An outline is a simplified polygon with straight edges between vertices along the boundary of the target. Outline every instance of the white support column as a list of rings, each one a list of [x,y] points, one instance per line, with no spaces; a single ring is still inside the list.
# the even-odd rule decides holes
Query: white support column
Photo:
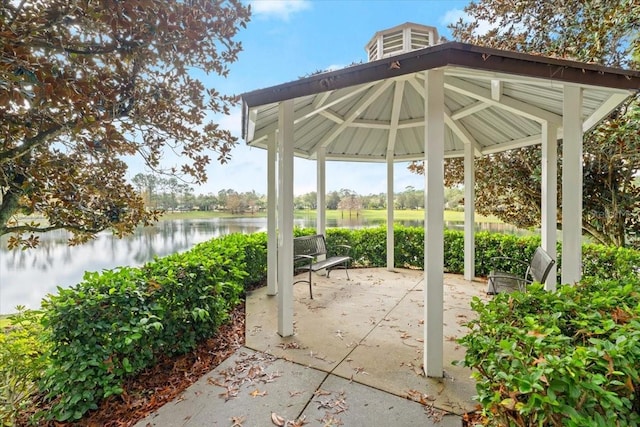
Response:
[[[317,219],[316,232],[319,234],[325,234],[326,224],[326,151],[325,147],[319,147],[317,154],[317,208],[316,210],[317,214],[316,221]]]
[[[424,369],[427,376],[432,377],[443,377],[443,341],[444,337],[443,324],[444,235],[444,70],[431,70],[425,72],[425,196],[424,287]]]
[[[547,122],[543,122],[542,127],[542,169],[541,192],[541,232],[542,248],[550,255],[552,259],[557,260],[557,252],[556,248],[557,238],[557,127]],[[545,283],[545,289],[548,291],[556,291],[557,269],[555,263]]]
[[[267,295],[273,296],[277,294],[277,266],[278,262],[277,253],[277,189],[277,136],[275,132],[269,136],[267,150],[267,234],[268,238],[267,243]]]
[[[563,116],[563,156],[562,189],[562,284],[573,284],[581,280],[582,240],[582,190],[583,182],[582,159],[582,149],[583,139],[581,114],[582,108],[582,88],[565,84],[564,89]]]
[[[279,154],[278,197],[279,204],[278,251],[278,332],[282,337],[293,335],[293,196],[293,179],[294,175],[293,148],[293,119],[293,100],[285,100],[279,104],[279,133],[278,150]]]
[[[464,274],[465,280],[472,281],[475,277],[475,175],[474,152],[474,145],[467,143],[464,148],[464,215]]]
[[[387,270],[393,271],[395,267],[394,256],[394,246],[395,241],[394,232],[394,168],[393,153],[387,153]]]

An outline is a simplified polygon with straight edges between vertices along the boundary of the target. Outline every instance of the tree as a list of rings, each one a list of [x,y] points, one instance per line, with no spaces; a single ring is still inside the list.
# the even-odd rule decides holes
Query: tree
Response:
[[[132,182],[138,192],[143,198],[143,200],[147,206],[151,206],[152,201],[154,198],[155,190],[158,185],[159,179],[152,174],[148,174],[138,173],[133,177]]]
[[[461,20],[451,27],[456,40],[493,47],[541,54],[613,66],[638,68],[637,56],[640,40],[637,24],[640,20],[640,3],[636,0],[602,0],[554,2],[527,0],[516,2],[504,0],[479,0],[468,5],[465,10],[470,20]],[[601,243],[624,246],[630,244],[629,238],[640,231],[640,188],[634,180],[640,171],[640,103],[637,95],[617,110],[607,119],[584,136],[583,232]],[[495,215],[505,221],[521,227],[540,226],[540,174],[541,154],[540,147],[529,147],[476,159],[476,205],[479,213]],[[461,159],[452,159],[446,163],[447,186],[463,184],[463,168]],[[477,33],[480,21],[488,22],[493,29],[484,34]],[[420,165],[413,164],[413,169],[420,170]],[[560,210],[557,224],[561,226]]]
[[[351,218],[354,210],[357,217],[362,209],[362,202],[360,198],[357,193],[351,190],[347,189],[341,189],[339,193],[340,200],[338,204],[337,208],[343,210],[349,210],[349,218]]]
[[[338,205],[341,199],[341,195],[336,191],[332,191],[327,194],[326,201],[326,208],[329,210],[334,210],[338,209]]]
[[[149,224],[158,214],[145,209],[142,198],[126,180],[126,156],[138,156],[151,171],[171,174],[198,184],[206,181],[205,167],[212,161],[208,153],[215,152],[219,161],[225,163],[236,139],[212,120],[213,114],[228,114],[236,99],[206,87],[199,79],[211,73],[227,77],[229,64],[236,60],[242,45],[234,39],[240,27],[246,26],[251,11],[238,0],[126,0],[49,0],[45,1],[6,1],[0,10],[0,223],[0,235],[12,233],[8,246],[36,246],[39,240],[32,233],[64,228],[73,232],[72,244],[84,242],[99,231],[111,228],[117,236],[132,232],[137,224]],[[18,223],[15,214],[42,214],[47,222]],[[166,149],[182,156],[183,164],[165,165],[161,162]]]

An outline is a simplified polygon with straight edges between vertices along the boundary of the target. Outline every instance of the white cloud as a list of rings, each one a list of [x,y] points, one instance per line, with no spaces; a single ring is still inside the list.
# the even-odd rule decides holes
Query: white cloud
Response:
[[[455,24],[457,22],[461,19],[466,23],[473,22],[473,18],[468,15],[464,10],[458,9],[452,9],[447,11],[441,19],[441,24],[447,26],[451,24]],[[495,28],[496,24],[492,24],[485,20],[478,20],[478,27],[475,32],[476,35],[482,35]]]
[[[274,18],[288,21],[290,16],[295,13],[301,11],[311,8],[311,2],[308,0],[252,0],[250,3],[253,14],[269,18],[273,17]]]

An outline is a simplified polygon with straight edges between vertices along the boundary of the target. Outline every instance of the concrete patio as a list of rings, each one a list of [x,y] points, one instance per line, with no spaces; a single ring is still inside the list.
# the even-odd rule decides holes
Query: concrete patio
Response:
[[[403,397],[413,390],[428,394],[436,407],[458,414],[474,409],[475,382],[470,379],[470,370],[452,365],[452,361],[464,358],[464,349],[454,341],[466,333],[466,328],[461,325],[471,318],[470,301],[473,296],[485,298],[486,283],[480,282],[468,282],[458,275],[445,275],[444,309],[445,315],[445,374],[444,379],[429,379],[422,374],[423,321],[424,306],[423,291],[423,271],[399,269],[393,272],[377,269],[356,269],[349,272],[351,280],[347,281],[344,271],[334,270],[329,278],[319,275],[314,276],[314,300],[310,299],[307,285],[303,283],[295,285],[295,333],[293,337],[283,338],[276,334],[277,304],[276,298],[267,296],[265,287],[253,292],[247,300],[246,319],[246,347],[282,358]]]
[[[314,274],[314,299],[310,300],[308,286],[302,283],[295,285],[295,335],[284,338],[277,334],[277,298],[266,294],[266,287],[249,293],[246,303],[246,343],[233,356],[186,391],[181,397],[140,422],[136,426],[266,426],[276,424],[281,416],[284,425],[295,426],[295,419],[309,426],[379,426],[396,425],[461,426],[463,413],[475,409],[475,383],[470,378],[470,370],[452,365],[452,361],[464,358],[464,349],[454,341],[467,332],[463,324],[473,316],[469,303],[473,296],[485,298],[486,283],[465,281],[462,276],[445,274],[444,294],[445,378],[426,378],[422,371],[424,299],[423,301],[423,271],[399,269],[393,272],[377,268],[349,270],[351,280],[347,280],[344,271],[333,271],[330,278]]]

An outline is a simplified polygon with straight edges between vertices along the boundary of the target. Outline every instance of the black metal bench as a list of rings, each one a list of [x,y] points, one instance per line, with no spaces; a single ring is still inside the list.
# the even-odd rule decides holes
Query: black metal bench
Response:
[[[501,292],[526,291],[526,286],[535,281],[541,283],[545,282],[555,262],[541,247],[538,247],[534,253],[529,264],[521,260],[505,257],[494,257],[491,259],[493,264],[499,262],[504,263],[505,261],[526,266],[526,272],[523,276],[507,272],[501,271],[496,268],[491,270],[488,280],[487,294],[494,295]]]
[[[313,299],[312,288],[312,272],[316,272],[322,270],[327,270],[326,276],[328,277],[332,269],[340,268],[345,270],[349,281],[348,266],[351,259],[347,252],[352,248],[347,245],[337,245],[346,249],[347,255],[332,256],[322,260],[317,260],[318,257],[327,254],[326,242],[324,235],[303,236],[294,238],[294,271],[308,271],[308,279],[295,280],[294,284],[304,282],[309,284],[310,297]]]

